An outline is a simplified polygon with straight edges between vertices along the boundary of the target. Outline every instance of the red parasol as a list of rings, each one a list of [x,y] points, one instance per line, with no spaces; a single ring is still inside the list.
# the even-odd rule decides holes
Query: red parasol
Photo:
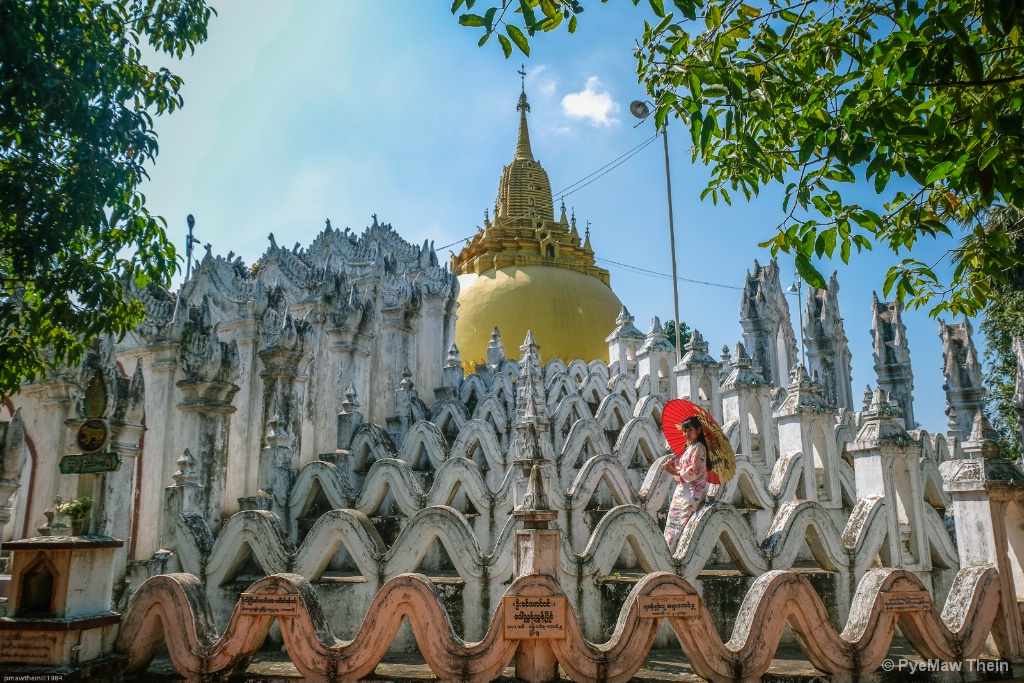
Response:
[[[734,476],[736,468],[735,454],[729,441],[719,425],[709,413],[701,407],[687,400],[676,399],[668,402],[663,410],[662,423],[663,431],[673,452],[677,455],[683,454],[687,444],[682,428],[682,423],[686,418],[695,417],[700,420],[708,448],[708,482],[716,484],[724,484]]]

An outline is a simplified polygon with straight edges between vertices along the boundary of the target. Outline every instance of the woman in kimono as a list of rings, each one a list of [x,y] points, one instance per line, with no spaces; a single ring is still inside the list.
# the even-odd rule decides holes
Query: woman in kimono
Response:
[[[706,499],[708,479],[707,458],[707,443],[700,420],[696,417],[689,417],[682,422],[682,428],[687,444],[683,453],[668,460],[663,467],[678,483],[671,502],[664,534],[670,551],[674,552],[676,544],[688,520]]]

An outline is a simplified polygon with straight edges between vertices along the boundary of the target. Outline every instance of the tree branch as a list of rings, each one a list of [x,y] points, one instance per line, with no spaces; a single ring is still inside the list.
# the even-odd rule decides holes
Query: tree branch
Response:
[[[940,88],[961,88],[986,87],[1013,82],[1024,81],[1024,74],[1007,77],[975,81],[935,82],[930,83],[914,82],[909,82],[908,85],[921,87]]]

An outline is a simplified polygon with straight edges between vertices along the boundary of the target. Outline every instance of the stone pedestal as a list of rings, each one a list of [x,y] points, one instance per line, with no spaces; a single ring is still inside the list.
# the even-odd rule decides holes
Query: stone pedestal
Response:
[[[687,400],[700,406],[706,410],[721,424],[723,423],[722,402],[720,395],[720,381],[722,364],[715,360],[707,353],[709,346],[698,331],[694,330],[688,343],[684,347],[686,352],[674,369],[676,380],[676,396]]]
[[[899,406],[888,400],[880,389],[872,394],[872,403],[862,415],[863,423],[853,444],[847,444],[847,452],[853,455],[857,494],[862,498],[878,496],[885,500],[886,540],[880,551],[882,565],[900,568],[916,572],[927,587],[931,588],[932,561],[925,517],[924,486],[919,465],[922,447],[920,441],[914,438],[904,429]]]
[[[524,458],[516,461],[515,465],[528,474],[527,485],[520,504],[512,513],[517,520],[523,523],[525,529],[517,531],[515,537],[515,558],[514,573],[517,578],[528,576],[547,576],[557,582],[557,572],[561,543],[560,532],[556,529],[547,529],[548,523],[557,517],[557,512],[549,508],[539,469],[550,463],[543,458],[531,459]],[[519,640],[515,655],[515,678],[532,683],[547,683],[558,680],[558,662],[550,642],[544,638]]]
[[[1001,613],[991,628],[996,651],[1001,658],[1017,664],[1024,662],[1024,642],[1019,607],[1024,599],[1024,589],[1020,573],[1024,552],[1024,473],[1012,463],[1000,458],[980,458],[971,460],[950,460],[939,465],[945,489],[953,499],[951,509],[955,522],[961,568],[994,565],[999,573]]]
[[[650,376],[651,395],[659,395],[665,403],[675,397],[676,389],[672,375],[672,370],[676,363],[676,350],[666,337],[659,319],[654,316],[650,329],[645,338],[645,342],[637,354],[637,368],[639,377]]]
[[[100,536],[72,537],[60,536],[35,538],[5,543],[2,548],[12,551],[14,556],[9,597],[0,621],[0,678],[4,672],[57,676],[48,680],[112,680],[118,678],[122,657],[113,654],[120,614],[110,611],[115,556],[123,541]]]

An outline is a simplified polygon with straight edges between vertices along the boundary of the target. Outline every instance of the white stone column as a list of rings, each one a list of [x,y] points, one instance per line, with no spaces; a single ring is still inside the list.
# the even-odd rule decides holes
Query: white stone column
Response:
[[[161,537],[163,506],[163,491],[175,469],[174,459],[175,443],[178,435],[176,427],[178,417],[176,407],[177,400],[175,383],[181,346],[176,342],[162,341],[144,347],[140,353],[126,355],[122,362],[142,361],[142,369],[146,387],[145,408],[147,427],[141,455],[142,461],[141,476],[136,484],[139,488],[139,519],[148,521],[137,525],[133,554],[134,558],[149,558],[160,549],[165,542]]]
[[[225,337],[233,340],[237,343],[239,373],[237,383],[241,388],[232,403],[237,410],[229,422],[229,440],[235,446],[228,452],[228,471],[235,474],[228,477],[224,497],[225,512],[230,515],[238,510],[238,498],[254,494],[256,490],[257,471],[252,454],[259,452],[262,436],[258,423],[251,418],[252,411],[259,403],[261,396],[256,350],[258,339],[258,320],[254,317],[247,317],[224,323],[220,329]],[[171,472],[180,449],[169,451],[167,460]],[[162,487],[169,479],[169,475],[161,483]]]
[[[720,380],[721,364],[713,359],[708,353],[708,345],[698,331],[694,330],[688,343],[684,346],[685,354],[674,368],[676,384],[676,396],[690,401],[702,407],[712,415],[719,424],[723,424],[723,409],[720,391]]]
[[[968,460],[952,460],[940,464],[945,489],[953,499],[951,509],[955,522],[958,550],[961,568],[980,566],[995,566],[999,573],[1001,611],[992,630],[994,644],[1000,657],[1016,664],[1024,663],[1024,633],[1022,629],[1019,605],[1024,598],[1024,529],[1024,472],[1003,458],[982,458]]]
[[[853,444],[847,444],[847,450],[855,459],[856,489],[859,497],[883,496],[886,508],[887,544],[884,554],[888,556],[888,565],[912,571],[931,589],[931,556],[924,518],[924,493],[918,464],[921,452],[921,443],[904,430],[899,407],[894,403],[889,403],[880,389],[874,392],[871,406],[863,415],[863,423]]]
[[[368,407],[368,421],[386,425],[387,418],[395,415],[397,397],[396,393],[399,388],[402,368],[412,360],[414,348],[413,328],[410,324],[410,318],[416,315],[412,309],[412,286],[406,276],[396,277],[385,274],[381,279],[377,294],[382,300],[380,332],[373,351],[373,372],[370,379],[372,386],[363,404]]]
[[[27,459],[24,427],[20,409],[15,411],[10,421],[0,422],[0,542],[4,541],[5,527],[12,517],[9,506],[10,500],[21,485],[21,479]]]
[[[785,399],[774,415],[778,431],[780,454],[784,456],[795,451],[802,453],[805,499],[816,501],[829,508],[841,508],[840,482],[836,471],[838,456],[835,450],[834,428],[835,413],[823,394],[823,387],[816,381],[809,378],[803,366],[797,366]],[[819,463],[822,470],[821,489],[817,485]]]
[[[58,495],[67,501],[77,496],[78,475],[60,475],[58,468],[59,459],[67,452],[69,431],[64,424],[72,416],[74,400],[80,391],[71,375],[58,373],[41,382],[24,386],[15,398],[15,406],[23,408],[25,434],[33,441],[36,459],[33,463],[33,478],[30,503],[26,507],[25,520],[18,522],[19,528],[15,535],[20,538],[23,532],[28,536],[34,536],[38,527],[47,522],[44,514]]]
[[[225,485],[227,473],[230,416],[236,411],[231,402],[239,387],[234,382],[238,377],[238,357],[237,344],[233,341],[229,344],[220,342],[215,328],[207,331],[194,330],[182,348],[182,369],[185,378],[177,383],[184,399],[177,405],[181,413],[181,430],[183,446],[189,449],[196,460],[199,479],[205,490],[205,497],[200,508],[186,512],[203,515],[212,531],[218,529],[225,510]]]
[[[733,369],[721,386],[724,426],[735,420],[739,430],[739,447],[736,455],[746,455],[765,477],[769,477],[775,464],[775,433],[772,427],[771,402],[771,386],[753,366],[753,360],[748,356],[742,343],[737,343],[732,363]],[[760,439],[759,452],[755,454],[753,448],[753,436],[751,420]]]

